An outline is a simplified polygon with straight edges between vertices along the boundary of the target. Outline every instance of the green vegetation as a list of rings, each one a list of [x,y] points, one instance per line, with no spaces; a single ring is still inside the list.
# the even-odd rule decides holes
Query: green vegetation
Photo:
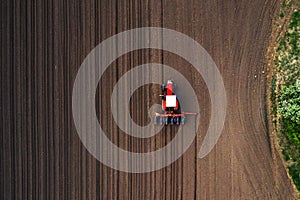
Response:
[[[297,80],[295,84],[294,85],[284,86],[278,100],[279,102],[279,108],[278,110],[284,119],[288,119],[293,123],[297,125],[300,125],[300,80]],[[299,146],[300,148],[300,143]]]
[[[283,154],[284,158],[287,162],[287,166],[290,174],[291,175],[298,190],[300,190],[300,81],[297,81],[295,85],[283,86],[282,91],[279,96],[278,101],[278,111],[281,116],[280,125],[280,130],[282,134],[281,141],[281,147]]]
[[[272,102],[272,114],[276,117],[273,121],[277,127],[279,132],[279,139],[284,159],[286,160],[288,170],[298,190],[300,191],[300,11],[300,3],[297,8],[292,14],[289,25],[284,36],[280,41],[276,53],[275,63],[276,67],[275,74],[272,79],[271,88],[272,92],[270,97]],[[279,17],[282,18],[286,15],[281,12]],[[282,6],[287,6],[284,2]]]

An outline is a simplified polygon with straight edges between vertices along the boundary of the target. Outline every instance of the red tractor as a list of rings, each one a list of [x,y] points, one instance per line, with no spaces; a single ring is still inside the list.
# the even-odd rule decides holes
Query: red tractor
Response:
[[[166,86],[164,83],[162,86],[162,94],[160,95],[162,98],[162,110],[166,113],[161,114],[159,113],[155,113],[154,123],[156,124],[158,123],[162,125],[165,124],[165,125],[172,124],[170,125],[177,124],[175,125],[184,124],[186,120],[186,115],[196,115],[196,113],[182,112],[181,111],[179,102],[174,92],[175,87],[177,86],[170,80],[168,80]]]

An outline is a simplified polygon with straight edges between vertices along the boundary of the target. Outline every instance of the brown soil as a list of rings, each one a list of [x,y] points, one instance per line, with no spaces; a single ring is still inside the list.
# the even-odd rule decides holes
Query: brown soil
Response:
[[[278,14],[280,0],[198,1],[166,0],[162,1],[83,1],[67,0],[31,1],[14,0],[1,3],[1,44],[1,90],[0,107],[1,111],[0,158],[0,199],[167,199],[294,199],[294,190],[269,133],[266,114],[267,74],[266,54],[272,27],[272,18]],[[101,98],[101,116],[108,116],[106,120],[100,121],[104,129],[112,130],[111,140],[122,148],[137,152],[145,152],[159,148],[171,140],[176,132],[175,128],[165,128],[160,134],[147,140],[139,140],[122,134],[113,122],[109,110],[109,97],[116,82],[129,69],[142,63],[157,62],[167,64],[181,71],[189,80],[197,93],[200,103],[201,114],[200,127],[196,140],[181,158],[171,165],[158,171],[144,174],[131,174],[117,171],[103,165],[88,153],[80,141],[73,123],[71,108],[72,90],[77,71],[87,54],[100,42],[117,33],[133,28],[145,26],[153,26],[169,28],[185,33],[200,43],[210,54],[216,63],[223,77],[227,94],[228,107],[224,130],[216,146],[208,156],[202,159],[197,158],[205,132],[208,127],[210,112],[210,102],[207,90],[201,76],[193,71],[187,62],[170,53],[153,50],[136,51],[120,58],[110,68],[102,79],[98,94]],[[141,125],[149,120],[145,114],[149,105],[158,100],[152,98],[160,89],[150,85],[137,90],[132,99],[132,116]]]

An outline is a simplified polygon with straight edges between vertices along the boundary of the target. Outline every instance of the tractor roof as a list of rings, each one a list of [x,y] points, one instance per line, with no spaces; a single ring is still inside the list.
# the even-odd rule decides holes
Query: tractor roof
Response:
[[[176,107],[176,95],[166,95],[166,107]]]

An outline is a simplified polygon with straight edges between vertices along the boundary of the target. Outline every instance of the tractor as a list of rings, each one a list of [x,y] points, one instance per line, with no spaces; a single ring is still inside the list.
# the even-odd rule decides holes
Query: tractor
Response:
[[[155,113],[154,124],[166,125],[170,124],[172,125],[176,125],[185,124],[186,120],[186,115],[196,115],[196,113],[185,112],[181,112],[180,104],[174,92],[176,85],[172,80],[168,80],[166,85],[162,83],[162,94],[160,95],[162,99],[162,109],[164,113]]]

